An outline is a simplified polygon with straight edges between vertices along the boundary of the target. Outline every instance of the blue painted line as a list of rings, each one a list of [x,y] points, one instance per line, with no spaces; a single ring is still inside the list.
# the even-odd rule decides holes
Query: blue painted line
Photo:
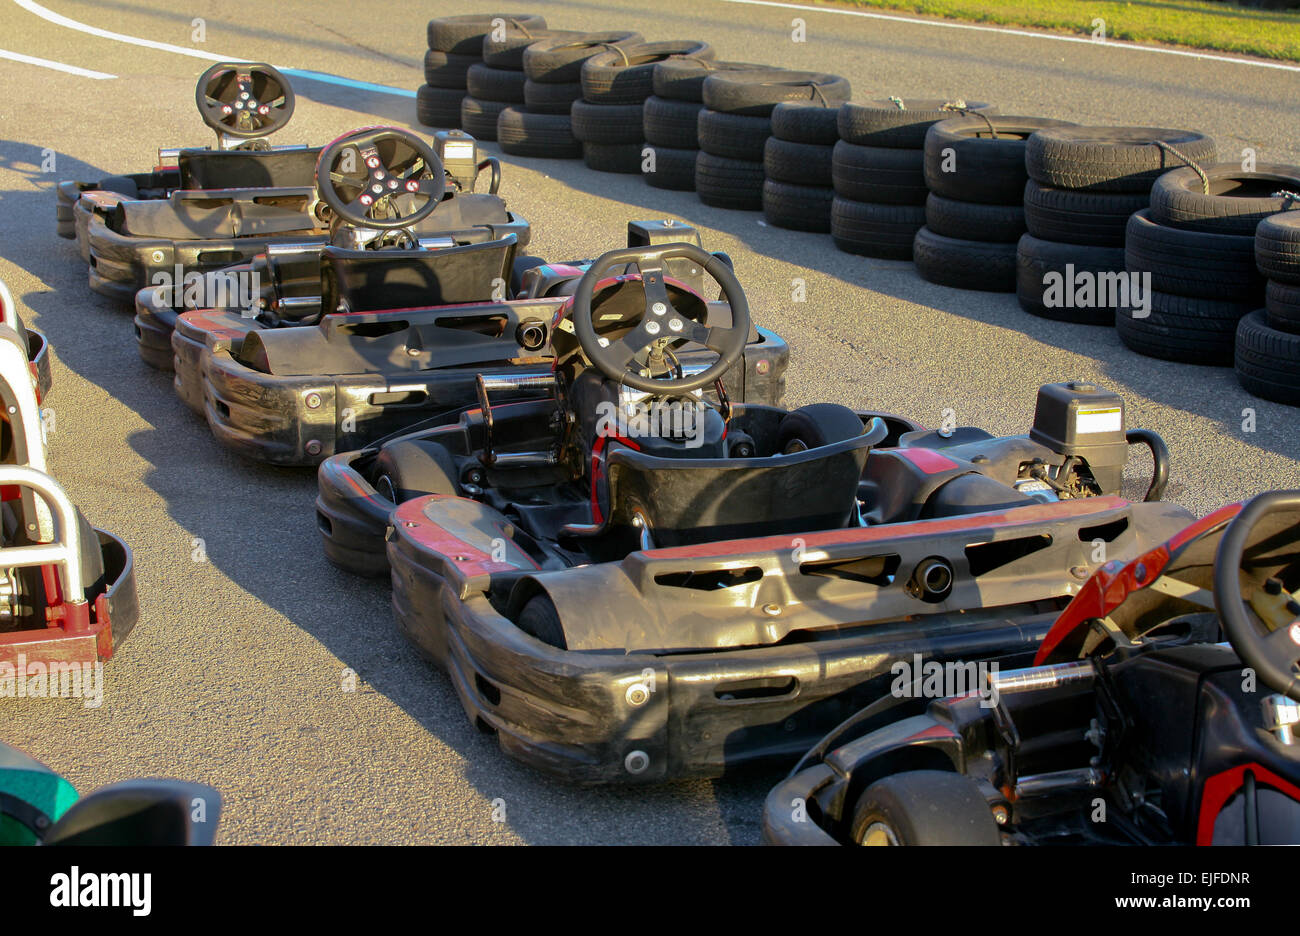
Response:
[[[299,77],[335,85],[411,98],[416,98],[416,92],[404,89],[346,78],[340,76],[308,70],[281,68],[281,72],[290,76]]]

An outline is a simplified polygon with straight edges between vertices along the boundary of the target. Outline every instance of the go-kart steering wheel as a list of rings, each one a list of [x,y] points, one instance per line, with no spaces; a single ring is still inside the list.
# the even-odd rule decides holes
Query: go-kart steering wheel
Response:
[[[1300,510],[1300,490],[1267,492],[1256,497],[1245,505],[1224,532],[1216,554],[1214,572],[1214,590],[1215,604],[1224,628],[1233,647],[1245,663],[1256,671],[1264,684],[1295,701],[1300,701],[1300,683],[1295,668],[1300,659],[1300,612],[1290,611],[1295,619],[1273,630],[1265,628],[1248,609],[1248,604],[1243,598],[1240,579],[1246,545],[1259,521],[1273,511]],[[1259,583],[1254,587],[1268,590],[1269,584]]]
[[[316,182],[319,195],[341,220],[357,226],[388,230],[410,227],[435,211],[446,190],[444,169],[438,156],[429,145],[415,135],[393,127],[371,127],[350,132],[336,139],[323,150],[316,165]]]
[[[201,74],[196,87],[196,102],[204,122],[220,134],[240,138],[264,137],[284,127],[294,111],[295,98],[287,80],[272,66],[261,63],[217,63]]]
[[[683,242],[650,247],[622,248],[605,253],[590,266],[578,284],[573,299],[573,323],[581,348],[593,365],[607,377],[629,387],[653,394],[685,393],[710,385],[723,376],[743,353],[751,328],[747,299],[728,263],[695,245]],[[645,296],[645,311],[632,331],[612,341],[597,335],[593,319],[593,298],[596,285],[610,269],[631,263],[636,266]],[[665,284],[665,261],[681,258],[699,265],[720,287],[731,309],[731,327],[709,327],[685,316],[673,306]],[[637,356],[658,342],[661,348],[682,340],[694,341],[720,354],[718,360],[699,375],[672,379],[646,377],[639,373]]]

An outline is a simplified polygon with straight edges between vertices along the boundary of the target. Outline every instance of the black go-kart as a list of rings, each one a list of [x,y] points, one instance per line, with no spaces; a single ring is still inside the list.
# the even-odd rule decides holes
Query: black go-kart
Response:
[[[550,400],[496,404],[484,379],[479,404],[454,422],[411,433],[373,449],[328,459],[319,470],[318,520],[329,558],[351,570],[382,570],[378,547],[385,529],[396,619],[417,648],[447,671],[469,716],[512,756],[576,782],[650,782],[681,775],[714,776],[758,758],[796,757],[828,729],[878,694],[899,658],[988,659],[1027,664],[1057,614],[1107,555],[1131,558],[1163,540],[1191,517],[1181,508],[1160,503],[1130,503],[1117,496],[1131,443],[1148,444],[1157,457],[1148,497],[1157,498],[1168,476],[1167,451],[1154,433],[1125,430],[1120,398],[1089,384],[1042,387],[1031,434],[999,439],[975,428],[931,432],[899,417],[819,404],[794,410],[696,397],[739,361],[750,325],[743,291],[728,266],[686,244],[612,251],[589,266],[573,296],[573,333],[558,341]],[[658,272],[674,257],[696,260],[719,282],[733,313],[729,325],[708,326],[674,303]],[[606,271],[631,263],[641,271],[636,307],[610,313],[596,291]],[[682,373],[667,357],[678,335],[714,350],[718,359],[694,375]]]
[[[1031,668],[988,674],[971,691],[926,703],[920,712],[906,695],[886,696],[847,720],[806,754],[789,777],[769,794],[763,812],[764,839],[771,844],[1300,844],[1300,491],[1275,491],[1220,509],[1125,563],[1113,560],[1096,572],[1048,632]]]
[[[219,441],[249,457],[282,465],[314,465],[337,452],[354,449],[417,422],[457,412],[475,400],[480,375],[520,398],[537,397],[550,372],[553,336],[572,328],[567,319],[572,289],[587,261],[558,265],[518,255],[518,234],[494,232],[474,200],[495,196],[447,195],[439,199],[422,190],[441,174],[439,158],[421,139],[386,127],[361,131],[338,139],[322,155],[318,179],[321,195],[336,215],[330,244],[290,254],[272,249],[252,265],[253,272],[266,271],[271,285],[256,315],[234,306],[181,313],[170,336],[175,389],[184,401],[207,420]],[[781,394],[789,349],[774,334],[755,330],[733,380],[739,399],[777,400]],[[729,321],[727,303],[705,301],[700,263],[672,263],[665,286],[709,321]],[[699,236],[691,227],[667,221],[630,223],[629,242],[647,243]],[[164,300],[136,315],[142,353],[159,343],[168,326]],[[676,363],[689,368],[705,350],[681,341]],[[602,284],[602,296],[628,290],[635,277],[623,275]],[[359,152],[360,177],[339,169],[349,152]],[[372,191],[377,187],[411,193],[392,200]]]

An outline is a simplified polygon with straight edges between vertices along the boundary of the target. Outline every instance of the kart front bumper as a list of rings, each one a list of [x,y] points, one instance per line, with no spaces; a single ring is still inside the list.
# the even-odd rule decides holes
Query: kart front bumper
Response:
[[[24,661],[29,666],[34,663],[53,664],[94,663],[108,660],[135,626],[139,611],[132,552],[125,542],[112,533],[97,529],[107,587],[94,601],[89,627],[72,631],[56,624],[48,627],[0,633],[0,663],[8,663],[15,666]]]

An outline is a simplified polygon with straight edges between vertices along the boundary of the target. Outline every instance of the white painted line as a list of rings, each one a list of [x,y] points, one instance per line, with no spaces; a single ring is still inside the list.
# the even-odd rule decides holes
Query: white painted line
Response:
[[[134,37],[87,25],[53,12],[31,0],[12,0],[20,7],[54,24],[102,38],[123,42],[143,47],[180,54],[211,61],[245,61],[241,59],[233,59],[190,48]]]
[[[1175,56],[1300,73],[1300,65],[1257,59],[1240,58],[1222,55],[1138,44],[1113,40],[1099,41],[1084,37],[933,19],[925,19],[874,12],[819,6],[815,7],[772,0],[721,0],[719,2],[805,11],[813,13],[851,16],[943,28],[968,30],[1039,39],[1086,44],[1101,47]]]
[[[54,61],[0,49],[0,58],[60,71],[82,77],[94,79],[116,79],[116,75],[82,68]]]

